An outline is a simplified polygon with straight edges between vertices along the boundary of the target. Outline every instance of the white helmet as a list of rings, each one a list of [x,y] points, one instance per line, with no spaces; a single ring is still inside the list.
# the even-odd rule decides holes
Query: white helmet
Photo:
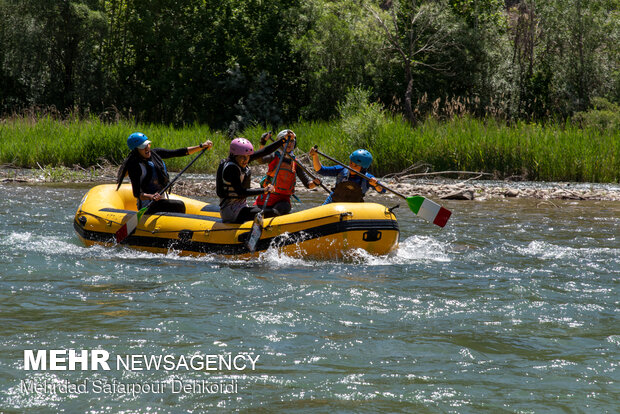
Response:
[[[276,138],[276,140],[279,140],[288,136],[291,135],[295,143],[295,148],[297,143],[296,140],[296,135],[292,130],[286,129],[279,132]]]

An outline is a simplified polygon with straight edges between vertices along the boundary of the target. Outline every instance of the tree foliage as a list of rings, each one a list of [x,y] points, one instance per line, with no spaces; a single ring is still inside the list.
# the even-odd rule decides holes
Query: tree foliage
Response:
[[[250,125],[276,126],[299,119],[318,120],[338,116],[338,106],[353,89],[366,91],[370,100],[414,122],[425,114],[460,102],[467,112],[480,116],[492,115],[511,120],[541,121],[566,118],[588,110],[599,97],[617,104],[620,100],[620,0],[175,0],[0,0],[0,111],[5,114],[29,108],[55,108],[61,112],[96,113],[116,112],[141,121],[176,125],[202,123],[234,133]]]

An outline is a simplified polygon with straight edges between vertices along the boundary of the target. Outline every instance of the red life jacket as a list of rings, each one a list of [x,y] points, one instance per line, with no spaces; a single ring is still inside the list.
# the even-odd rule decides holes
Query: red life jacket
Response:
[[[286,195],[293,195],[296,181],[296,166],[295,161],[289,158],[290,163],[283,161],[274,184],[275,189],[275,193]],[[279,157],[276,156],[269,164],[268,169],[267,176],[270,177],[270,182],[273,183],[273,178],[279,162]]]

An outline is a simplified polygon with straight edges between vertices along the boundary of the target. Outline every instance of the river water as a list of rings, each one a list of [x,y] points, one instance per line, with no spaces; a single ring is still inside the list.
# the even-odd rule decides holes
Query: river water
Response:
[[[588,201],[492,200],[477,202],[441,202],[454,213],[444,230],[417,219],[403,204],[396,212],[401,230],[399,250],[384,258],[358,253],[345,262],[320,262],[284,257],[272,250],[253,262],[142,253],[125,248],[83,247],[71,227],[75,210],[86,189],[76,187],[0,185],[0,408],[1,412],[129,412],[133,413],[226,411],[303,412],[616,412],[620,398],[620,334],[619,311],[620,261],[620,203]],[[69,358],[70,349],[89,357],[87,364]],[[322,195],[304,198],[306,206],[320,202]],[[145,366],[159,358],[169,364]],[[101,359],[92,367],[93,355]],[[47,370],[40,364],[45,355]]]

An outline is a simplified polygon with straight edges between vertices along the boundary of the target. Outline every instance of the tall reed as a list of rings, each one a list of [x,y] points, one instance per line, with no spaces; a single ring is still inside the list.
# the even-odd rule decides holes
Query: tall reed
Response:
[[[136,131],[144,132],[152,142],[152,147],[176,148],[197,145],[210,138],[215,144],[213,150],[209,151],[194,164],[194,171],[214,171],[218,160],[227,155],[228,141],[222,134],[211,131],[207,126],[196,126],[180,129],[176,129],[170,126],[150,124],[138,124],[123,120],[111,124],[105,123],[94,117],[80,120],[76,119],[58,120],[48,115],[40,117],[12,117],[0,121],[0,162],[18,167],[32,168],[50,166],[90,166],[107,161],[118,165],[129,153],[126,141],[129,134]],[[167,160],[167,165],[173,170],[181,169],[189,161],[181,157]]]
[[[432,171],[479,171],[493,174],[498,178],[516,176],[531,180],[560,181],[620,182],[620,140],[616,132],[594,128],[579,128],[570,123],[542,125],[520,122],[510,125],[492,118],[481,120],[465,115],[441,121],[430,117],[413,128],[406,122],[371,105],[358,111],[352,111],[331,122],[303,121],[285,126],[295,131],[298,137],[298,154],[308,151],[315,143],[325,153],[346,162],[350,153],[357,148],[366,148],[374,155],[374,161],[370,170],[380,176],[388,173],[401,171],[417,163],[424,163]],[[140,124],[122,120],[112,124],[104,123],[97,118],[57,120],[47,116],[37,117],[12,117],[0,121],[0,162],[20,167],[94,165],[105,160],[118,164],[128,153],[126,138],[131,132],[141,131],[148,135],[155,147],[174,148],[199,144],[209,137],[214,143],[214,149],[196,163],[192,171],[214,173],[221,158],[226,157],[230,139],[223,134],[198,125],[177,129],[166,125]],[[257,146],[264,129],[260,127],[251,127],[239,134],[249,139]],[[171,170],[179,170],[190,160],[182,157],[165,161]],[[283,127],[274,128],[274,134]]]

